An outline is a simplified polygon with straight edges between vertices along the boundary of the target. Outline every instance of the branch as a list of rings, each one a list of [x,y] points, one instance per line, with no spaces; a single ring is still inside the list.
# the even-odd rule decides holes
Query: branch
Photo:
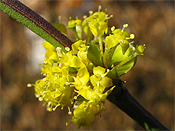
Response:
[[[64,47],[68,47],[71,48],[72,43],[73,42],[69,39],[63,34],[59,31],[43,18],[39,15],[23,4],[17,0],[0,0],[0,9],[9,15],[13,18],[27,27],[35,33],[39,35],[41,37],[52,44],[53,46],[58,47],[58,46],[62,48],[65,51]]]
[[[145,129],[148,130],[169,130],[164,126],[156,119],[143,107],[140,104],[128,91],[125,87],[116,87],[108,97],[108,100],[114,104],[128,115],[133,119],[141,126]]]

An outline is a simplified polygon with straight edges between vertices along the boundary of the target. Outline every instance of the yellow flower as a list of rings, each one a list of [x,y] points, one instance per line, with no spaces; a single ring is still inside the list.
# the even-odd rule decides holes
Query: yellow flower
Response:
[[[95,115],[94,111],[92,107],[92,105],[88,105],[87,103],[87,106],[85,101],[75,109],[73,113],[74,115],[72,118],[72,122],[73,122],[78,125],[80,126],[78,127],[84,126],[88,126],[90,125],[93,120],[94,122],[95,116]]]
[[[94,67],[93,71],[94,75],[91,76],[90,79],[93,86],[98,86],[109,87],[113,85],[112,80],[112,79],[106,76],[108,72],[105,72],[106,69],[102,67],[98,66],[99,67]]]
[[[55,47],[50,44],[49,42],[45,41],[43,44],[44,48],[45,46],[46,51],[45,58],[48,59],[58,59],[58,57]]]
[[[76,89],[79,90],[85,87],[89,80],[89,73],[86,67],[83,67],[79,69],[77,74],[77,78],[76,76],[74,84]]]

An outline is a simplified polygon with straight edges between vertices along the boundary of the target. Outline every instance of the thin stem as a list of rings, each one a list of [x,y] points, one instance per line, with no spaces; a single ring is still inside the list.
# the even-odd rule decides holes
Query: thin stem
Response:
[[[100,52],[101,56],[103,56],[103,47],[102,36],[100,34],[99,38],[99,42]]]
[[[108,97],[109,102],[110,101],[123,111],[133,119],[141,126],[145,129],[148,130],[169,130],[164,126],[155,118],[143,107],[140,104],[136,99],[132,96],[131,95],[125,87],[116,87]],[[150,127],[149,128],[149,129],[146,128]]]

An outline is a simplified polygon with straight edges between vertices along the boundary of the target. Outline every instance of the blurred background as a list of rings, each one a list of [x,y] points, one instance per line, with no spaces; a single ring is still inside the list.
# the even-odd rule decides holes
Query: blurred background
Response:
[[[129,27],[126,29],[131,33],[135,33],[135,44],[146,44],[145,55],[138,57],[136,66],[128,73],[121,77],[121,79],[127,82],[124,85],[135,98],[154,116],[164,125],[171,130],[175,130],[174,123],[174,42],[174,1],[168,1],[112,1],[97,0],[99,1],[89,0],[63,0],[59,1],[47,0],[21,0],[21,2],[25,4],[50,22],[58,22],[58,16],[62,16],[61,22],[65,24],[66,26],[70,16],[74,19],[78,16],[81,20],[84,15],[88,15],[90,10],[97,11],[100,4],[103,10],[108,9],[107,14],[113,14],[113,18],[109,19],[109,26],[116,26],[116,28],[122,28],[123,24],[128,23]],[[66,126],[65,124],[71,120],[71,116],[68,115],[66,108],[62,110],[59,108],[53,112],[46,111],[46,107],[43,107],[43,102],[39,102],[35,97],[33,88],[27,88],[27,83],[33,83],[38,79],[42,78],[40,71],[41,66],[39,65],[44,58],[45,50],[41,44],[45,41],[33,33],[21,24],[17,22],[1,11],[0,21],[1,27],[0,33],[1,39],[0,49],[1,47],[1,56],[0,60],[1,64],[1,129],[4,130],[76,130],[77,126],[73,124]],[[108,109],[102,113],[101,118],[99,115],[92,124],[92,130],[144,130],[137,123],[114,105],[107,100],[105,106]],[[69,29],[68,31],[69,37],[74,39]],[[89,130],[89,127],[83,127],[79,130]]]

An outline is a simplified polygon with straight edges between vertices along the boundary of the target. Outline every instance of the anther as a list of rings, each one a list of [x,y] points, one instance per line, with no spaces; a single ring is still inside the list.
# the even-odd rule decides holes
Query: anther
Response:
[[[130,39],[134,39],[135,37],[135,35],[134,34],[130,34]]]
[[[71,84],[68,82],[66,82],[65,85],[67,85],[67,86]]]
[[[61,48],[59,47],[57,47],[56,50],[57,52],[61,52]]]
[[[71,115],[72,113],[73,112],[69,111],[68,114]]]
[[[123,27],[124,28],[128,27],[128,24],[124,24]]]
[[[45,78],[42,79],[44,83],[45,82],[48,80]]]
[[[89,14],[92,15],[93,13],[93,11],[89,11]]]
[[[87,17],[88,16],[84,15],[83,18],[86,19]]]
[[[77,98],[77,96],[74,96],[75,101]]]
[[[112,64],[111,67],[112,69],[114,66],[114,64]]]
[[[66,52],[67,51],[70,51],[70,48],[69,47],[65,47]]]
[[[59,65],[57,63],[53,63],[53,66],[57,67],[55,66]]]
[[[27,84],[27,87],[32,87],[32,84]]]
[[[43,101],[43,97],[39,97],[38,99],[39,101]]]
[[[112,26],[111,29],[111,31],[114,31],[115,30],[115,26]]]

